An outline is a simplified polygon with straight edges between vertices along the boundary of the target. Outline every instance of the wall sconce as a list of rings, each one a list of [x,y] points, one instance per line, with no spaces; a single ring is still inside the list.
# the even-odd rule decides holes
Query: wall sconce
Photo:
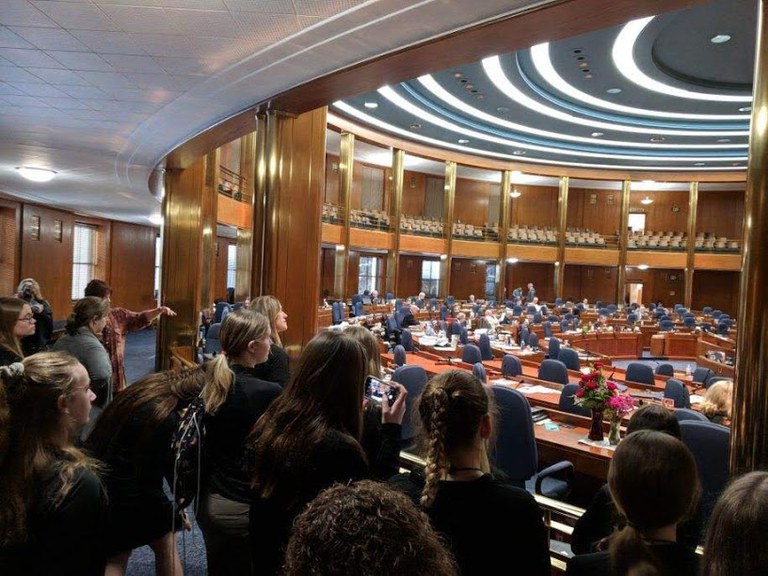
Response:
[[[510,193],[510,197],[514,199],[516,199],[520,197],[521,196],[521,192],[516,189],[513,189]]]

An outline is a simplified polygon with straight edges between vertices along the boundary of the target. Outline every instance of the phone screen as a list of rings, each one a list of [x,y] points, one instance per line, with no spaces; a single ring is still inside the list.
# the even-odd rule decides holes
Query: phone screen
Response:
[[[382,396],[386,394],[390,407],[395,401],[398,394],[398,390],[382,380],[373,376],[367,376],[365,383],[365,395],[373,401],[380,403]]]

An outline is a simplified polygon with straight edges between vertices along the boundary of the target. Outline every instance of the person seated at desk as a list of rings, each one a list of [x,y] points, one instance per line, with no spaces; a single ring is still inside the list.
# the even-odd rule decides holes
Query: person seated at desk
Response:
[[[677,525],[694,509],[700,490],[695,459],[688,448],[681,441],[666,433],[653,430],[641,430],[630,434],[618,445],[612,459],[608,474],[609,489],[617,508],[626,520],[626,525],[611,536],[608,551],[578,555],[569,560],[566,576],[600,576],[638,574],[653,574],[675,576],[698,576],[698,558],[695,551],[677,542]]]
[[[490,326],[488,327],[493,329],[497,328],[500,322],[491,309],[486,309],[484,314],[484,318],[485,322]]]
[[[409,309],[409,312],[404,316],[401,324],[402,328],[407,328],[410,326],[419,326],[420,322],[414,317],[418,314],[419,310],[418,305],[412,304]]]
[[[499,323],[502,325],[512,325],[515,321],[515,317],[513,311],[509,309],[506,309],[504,314],[502,318]]]
[[[426,295],[422,290],[418,295],[414,303],[418,308],[420,310],[425,308],[427,303],[426,299]]]
[[[379,297],[379,292],[375,289],[371,291],[370,296],[371,302],[369,302],[373,305],[379,305],[384,304],[384,300],[383,299]]]
[[[704,400],[699,407],[699,411],[706,415],[709,420],[714,423],[729,426],[731,418],[733,390],[733,382],[726,380],[719,380],[711,385],[706,392]]]
[[[471,306],[472,305],[476,303],[476,298],[474,294],[470,294],[468,298],[468,302]]]

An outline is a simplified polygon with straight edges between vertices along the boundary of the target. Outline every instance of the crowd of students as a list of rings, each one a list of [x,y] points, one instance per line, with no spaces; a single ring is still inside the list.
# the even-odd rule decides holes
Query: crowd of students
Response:
[[[537,503],[527,491],[510,485],[491,463],[496,414],[490,389],[468,371],[448,371],[432,378],[414,403],[427,467],[409,474],[399,474],[400,439],[408,392],[397,382],[388,383],[397,391],[392,403],[385,394],[378,404],[365,397],[365,376],[382,374],[376,338],[364,327],[321,332],[306,345],[291,372],[279,333],[287,329],[287,316],[276,298],[265,296],[227,315],[220,330],[222,354],[198,366],[150,375],[113,395],[77,356],[84,350],[96,357],[98,340],[109,315],[109,300],[91,295],[78,302],[56,350],[24,354],[19,341],[33,331],[32,305],[1,299],[0,348],[14,354],[0,372],[0,574],[123,575],[132,550],[147,543],[155,553],[157,575],[183,574],[175,534],[190,522],[164,483],[174,486],[172,441],[180,421],[196,402],[204,409],[197,519],[205,539],[209,574],[333,575],[338,574],[491,574],[500,572],[535,576],[551,573],[547,530]],[[699,493],[695,461],[680,439],[676,421],[665,408],[647,406],[636,412],[612,459],[607,483],[575,529],[568,574],[631,574],[745,576],[767,573],[768,561],[760,541],[768,516],[768,473],[756,472],[734,480],[719,501],[710,520],[703,559],[693,553],[700,529],[689,520]],[[112,372],[99,364],[98,374],[109,381]],[[91,417],[91,404],[103,409],[97,420]]]

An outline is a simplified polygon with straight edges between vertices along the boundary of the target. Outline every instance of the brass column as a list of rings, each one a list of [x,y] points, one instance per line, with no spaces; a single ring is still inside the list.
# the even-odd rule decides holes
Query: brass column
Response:
[[[290,357],[296,357],[303,345],[316,333],[320,279],[320,252],[322,195],[325,179],[325,158],[326,108],[306,112],[296,117],[276,111],[268,112],[259,116],[259,131],[263,133],[262,145],[257,145],[257,172],[263,170],[263,174],[257,174],[257,202],[261,201],[264,210],[255,212],[255,221],[262,221],[263,229],[254,231],[256,239],[261,238],[262,274],[254,284],[262,287],[260,294],[272,294],[280,300],[289,317],[288,329],[281,337]]]
[[[684,300],[683,305],[688,308],[692,307],[693,284],[695,261],[695,247],[696,225],[699,182],[691,182],[689,186],[689,201],[687,231],[688,240],[686,266],[684,280]]]
[[[441,291],[443,291],[446,296],[450,295],[450,281],[452,262],[452,249],[455,194],[457,163],[453,161],[446,161],[445,166],[444,207],[443,211],[444,225],[443,231],[444,235],[445,257],[441,254],[440,276]]]
[[[558,243],[557,258],[554,271],[555,296],[559,298],[563,298],[564,288],[565,259],[566,237],[567,215],[569,188],[569,176],[561,176],[559,183],[558,210]]]
[[[163,204],[164,225],[161,287],[164,303],[176,311],[178,316],[172,318],[165,316],[160,317],[157,343],[158,369],[170,369],[170,347],[174,348],[178,354],[191,361],[195,361],[201,309],[212,305],[211,284],[216,227],[218,152],[214,152],[199,158],[186,168],[166,168],[166,194]]]
[[[392,247],[387,256],[386,281],[385,291],[396,295],[399,278],[399,270],[400,236],[401,232],[400,228],[404,175],[404,164],[405,154],[404,150],[393,149],[392,170],[392,180],[390,204],[390,225],[392,232]]]
[[[339,175],[340,181],[339,201],[340,215],[342,222],[342,231],[341,244],[337,246],[335,262],[335,274],[334,291],[337,298],[346,299],[348,292],[348,281],[350,241],[350,230],[351,222],[350,217],[352,188],[354,168],[354,155],[355,135],[350,133],[341,133],[340,148]]]
[[[620,219],[619,238],[619,259],[618,266],[616,300],[617,305],[622,305],[625,301],[626,266],[627,256],[628,232],[628,227],[630,203],[631,181],[626,179],[622,184],[622,199]]]
[[[235,301],[242,301],[251,296],[252,269],[253,261],[253,221],[250,229],[237,229],[237,257],[236,270]],[[241,150],[240,173],[243,177],[242,190],[244,198],[250,198],[249,203],[254,207],[255,195],[255,168],[256,134],[252,132],[243,136],[241,140]]]
[[[506,276],[507,260],[507,255],[509,216],[509,203],[511,184],[511,171],[505,169],[502,174],[499,215],[499,243],[500,247],[499,260],[499,278],[497,278],[497,299],[499,303],[503,303],[507,296]]]
[[[730,463],[731,473],[735,475],[748,471],[768,468],[768,349],[768,308],[764,304],[768,283],[768,256],[765,249],[765,240],[768,230],[768,98],[768,2],[761,0],[759,7],[755,70],[746,194],[741,277],[739,297],[735,395],[733,405]]]

